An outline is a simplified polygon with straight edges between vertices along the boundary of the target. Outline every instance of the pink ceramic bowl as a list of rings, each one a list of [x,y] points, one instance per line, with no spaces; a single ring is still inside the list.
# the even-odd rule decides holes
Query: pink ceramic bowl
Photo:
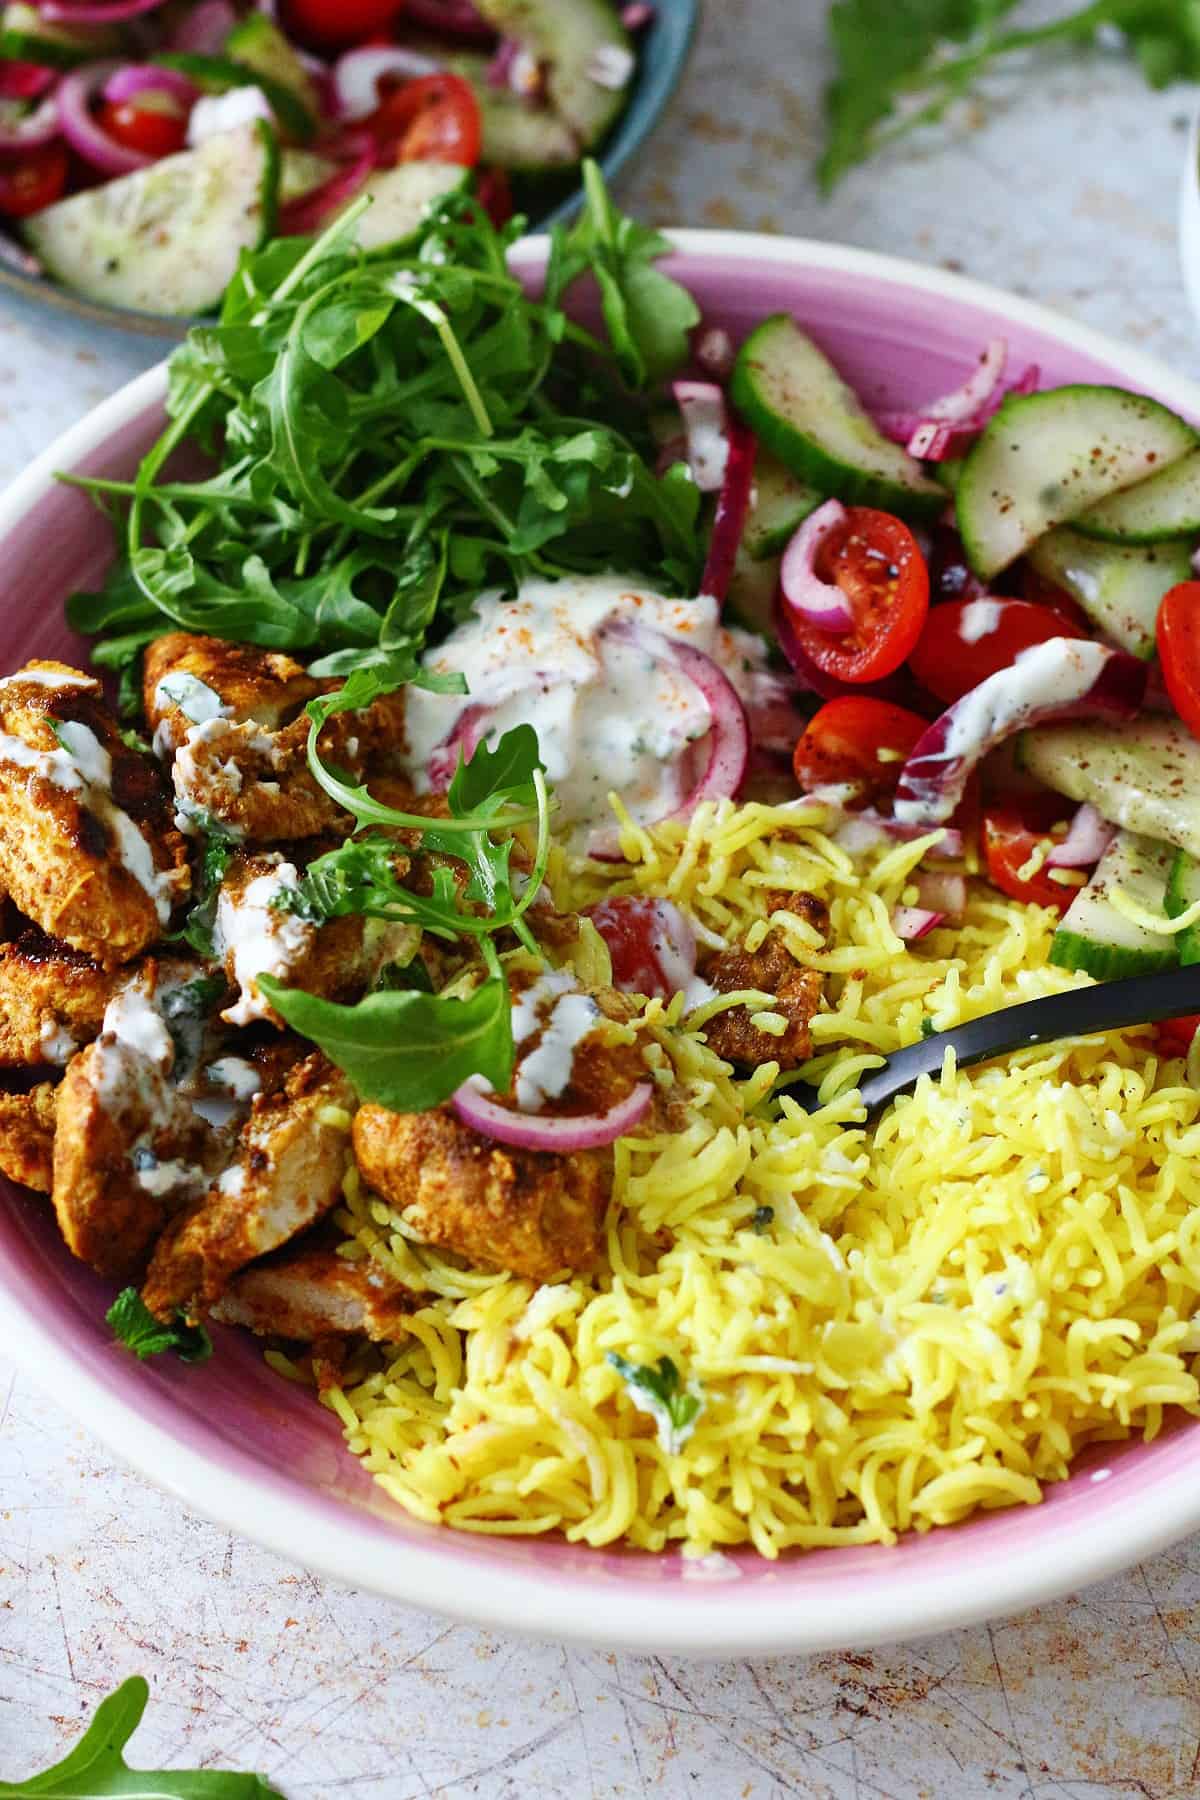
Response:
[[[808,1651],[905,1638],[1017,1609],[1112,1572],[1200,1527],[1200,1423],[1181,1420],[1152,1445],[1109,1446],[1086,1457],[1040,1506],[996,1513],[887,1547],[821,1551],[768,1563],[748,1553],[709,1564],[541,1541],[459,1535],[417,1524],[388,1501],[343,1448],[336,1422],[309,1395],[271,1375],[251,1338],[219,1328],[216,1356],[200,1369],[165,1359],[143,1367],[112,1345],[103,1318],[112,1291],[67,1254],[43,1201],[0,1184],[0,1343],[40,1385],[144,1474],[208,1516],[330,1577],[482,1624],[626,1650],[718,1656]],[[1148,358],[1027,303],[938,271],[819,243],[704,232],[677,233],[675,270],[697,293],[707,319],[740,333],[771,310],[791,309],[824,345],[868,404],[900,410],[959,382],[990,335],[1007,334],[1015,363],[1039,362],[1044,382],[1111,381],[1149,392],[1200,421],[1200,391]],[[126,478],[163,423],[164,370],[156,368],[112,398],[50,449],[0,501],[0,562],[4,587],[0,665],[9,670],[31,655],[85,656],[61,620],[65,594],[100,577],[112,550],[104,517],[82,493],[54,482],[60,468]],[[535,239],[519,249],[521,268],[536,274],[545,247]]]

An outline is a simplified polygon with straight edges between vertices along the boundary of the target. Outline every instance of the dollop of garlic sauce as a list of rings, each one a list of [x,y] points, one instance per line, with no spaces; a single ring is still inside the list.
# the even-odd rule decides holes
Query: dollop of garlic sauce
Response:
[[[679,807],[704,764],[701,742],[712,729],[711,711],[699,690],[678,667],[612,627],[631,627],[691,646],[714,660],[744,700],[765,666],[765,650],[756,635],[722,627],[715,599],[667,599],[629,577],[607,575],[525,583],[514,600],[489,591],[478,598],[472,616],[424,659],[426,668],[439,674],[462,673],[468,694],[440,694],[413,687],[405,694],[409,773],[419,792],[430,791],[429,758],[450,737],[468,708],[489,708],[484,738],[490,743],[521,722],[536,728],[546,773],[558,801],[555,827],[580,847],[592,828],[614,824],[607,795],[615,790],[638,822],[653,823]]]

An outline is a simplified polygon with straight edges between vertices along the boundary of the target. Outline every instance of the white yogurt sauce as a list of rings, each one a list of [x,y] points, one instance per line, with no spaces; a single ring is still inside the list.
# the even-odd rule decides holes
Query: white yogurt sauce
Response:
[[[44,1061],[51,1064],[62,1066],[69,1062],[78,1046],[70,1031],[53,1017],[48,1016],[42,1020],[39,1031],[39,1048]]]
[[[997,629],[1002,615],[1002,604],[995,599],[981,598],[968,603],[960,616],[959,635],[964,643],[974,644]]]
[[[87,687],[98,691],[100,684],[96,679],[78,673],[39,668],[27,668],[15,672],[0,679],[0,689],[20,685],[42,686],[54,690],[76,687]]]
[[[594,1028],[602,1016],[595,1000],[580,991],[574,975],[566,970],[549,971],[520,994],[512,1009],[513,1041],[519,1046],[540,1031],[541,1037],[534,1049],[518,1061],[514,1096],[521,1111],[534,1112],[542,1109],[548,1099],[559,1098],[571,1082],[575,1051]]]
[[[218,900],[214,936],[214,951],[218,958],[232,957],[232,976],[240,990],[239,1000],[222,1015],[229,1024],[246,1025],[269,1016],[269,1005],[258,991],[257,979],[264,974],[284,980],[310,950],[316,936],[313,925],[271,906],[272,899],[286,888],[297,886],[301,877],[292,863],[280,863],[275,869],[252,880],[239,895],[223,889]]]
[[[425,659],[431,671],[465,675],[469,695],[437,694],[411,687],[406,696],[409,771],[419,791],[429,791],[428,761],[470,707],[488,708],[486,738],[493,743],[505,730],[525,721],[537,730],[542,757],[559,805],[558,824],[577,827],[573,840],[579,844],[591,827],[613,823],[607,795],[615,789],[636,818],[651,822],[678,807],[691,784],[688,753],[711,729],[710,709],[698,690],[679,669],[611,628],[634,626],[693,647],[716,660],[743,698],[763,666],[763,648],[752,635],[721,628],[714,599],[666,599],[629,578],[607,575],[526,583],[513,601],[492,592],[480,597],[471,616]]]

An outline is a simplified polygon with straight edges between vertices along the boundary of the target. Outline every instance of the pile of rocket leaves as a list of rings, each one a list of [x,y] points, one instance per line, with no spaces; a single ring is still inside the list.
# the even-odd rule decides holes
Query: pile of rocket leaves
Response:
[[[541,291],[531,295],[509,270],[507,253],[522,223],[499,232],[469,197],[436,208],[418,243],[402,256],[365,257],[353,242],[361,201],[313,241],[285,238],[243,258],[216,322],[194,328],[169,362],[168,426],[129,482],[72,477],[112,509],[122,553],[102,591],[71,596],[69,623],[94,639],[93,662],[118,675],[123,713],[137,720],[143,649],[172,628],[290,653],[339,685],[310,704],[309,765],[316,780],[354,822],[347,843],[319,859],[278,903],[313,923],[355,912],[476,944],[484,979],[457,996],[432,993],[418,961],[350,1007],[264,980],[259,984],[285,1022],[323,1048],[367,1098],[406,1112],[435,1106],[472,1074],[507,1089],[514,1059],[508,990],[494,936],[502,931],[535,950],[524,916],[545,872],[550,804],[533,729],[522,725],[461,763],[449,790],[447,816],[434,819],[384,806],[321,756],[323,722],[409,684],[439,685],[422,671],[421,654],[461,621],[483,589],[615,568],[644,576],[662,593],[695,594],[704,551],[697,488],[683,463],[658,474],[650,422],[655,391],[685,360],[698,313],[691,296],[656,265],[666,240],[615,211],[595,165],[585,166],[585,207],[576,225],[555,230]],[[200,953],[209,952],[216,887],[236,844],[208,817],[196,815],[196,902],[182,935]],[[401,882],[395,831],[430,870],[420,893]],[[581,283],[599,297],[594,330],[578,322],[564,302]],[[519,898],[509,868],[517,830],[525,832],[532,862]]]

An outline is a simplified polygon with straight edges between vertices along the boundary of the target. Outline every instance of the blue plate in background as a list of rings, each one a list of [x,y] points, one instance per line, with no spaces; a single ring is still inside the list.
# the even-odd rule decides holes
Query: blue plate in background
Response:
[[[609,182],[613,183],[653,132],[681,79],[698,22],[700,0],[655,0],[655,18],[637,37],[637,70],[627,106],[607,137],[598,158]],[[8,239],[0,237],[0,287],[42,308],[53,308],[107,327],[165,339],[181,339],[192,321],[98,304],[53,281],[19,267],[22,251]],[[579,186],[544,212],[529,206],[530,230],[573,216],[582,202]]]

